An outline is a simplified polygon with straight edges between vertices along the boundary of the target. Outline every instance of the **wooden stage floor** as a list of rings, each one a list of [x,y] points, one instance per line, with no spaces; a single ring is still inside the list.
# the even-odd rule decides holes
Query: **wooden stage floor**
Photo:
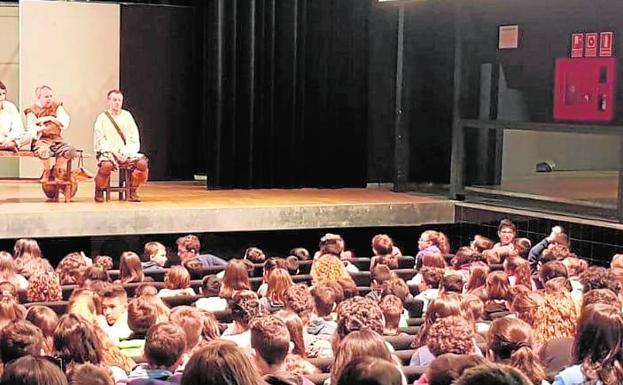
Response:
[[[89,236],[110,235],[269,230],[321,228],[396,226],[414,226],[424,224],[454,223],[454,203],[448,199],[393,192],[379,189],[284,189],[256,190],[206,190],[203,185],[190,182],[150,182],[139,191],[143,203],[117,202],[115,193],[111,202],[98,204],[93,201],[93,182],[85,182],[80,184],[76,197],[69,203],[58,203],[46,202],[39,183],[35,181],[0,180],[0,207],[3,219],[0,223],[0,238]]]

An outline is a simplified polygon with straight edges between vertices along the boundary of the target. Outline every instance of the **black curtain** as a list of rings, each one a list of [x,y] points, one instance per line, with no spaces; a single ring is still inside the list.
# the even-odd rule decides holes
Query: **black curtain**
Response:
[[[367,99],[368,19],[371,0],[209,0],[204,7],[204,92],[203,121],[206,134],[208,188],[311,187],[341,187],[365,185],[367,168]]]
[[[141,149],[150,159],[150,180],[187,180],[192,178],[194,173],[203,169],[202,143],[204,142],[204,132],[201,128],[201,78],[200,71],[201,49],[200,40],[196,39],[201,23],[195,19],[195,7],[188,7],[123,4],[121,8],[120,75],[120,85],[125,97],[124,106],[135,116],[141,135]]]

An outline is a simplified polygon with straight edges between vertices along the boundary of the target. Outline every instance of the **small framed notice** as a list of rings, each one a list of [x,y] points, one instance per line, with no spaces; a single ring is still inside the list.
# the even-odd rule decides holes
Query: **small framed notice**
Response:
[[[499,38],[498,49],[514,49],[518,48],[519,42],[519,25],[503,25],[499,27]]]

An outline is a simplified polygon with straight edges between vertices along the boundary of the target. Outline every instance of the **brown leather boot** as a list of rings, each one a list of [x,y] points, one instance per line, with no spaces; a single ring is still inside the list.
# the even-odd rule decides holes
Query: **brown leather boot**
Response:
[[[98,189],[96,186],[95,190],[94,201],[99,203],[103,203],[105,201],[104,196],[104,190]]]
[[[0,150],[3,151],[9,151],[17,153],[18,152],[18,148],[15,142],[14,141],[12,142],[7,143],[9,144],[0,145]]]
[[[133,202],[142,202],[137,194],[137,189],[135,188],[131,188],[130,191],[129,198],[128,196],[128,201]]]

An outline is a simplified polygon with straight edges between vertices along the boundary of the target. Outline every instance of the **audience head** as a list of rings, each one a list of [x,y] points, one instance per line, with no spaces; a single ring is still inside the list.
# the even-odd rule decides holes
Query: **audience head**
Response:
[[[540,273],[540,278],[542,283],[544,284],[551,279],[559,277],[567,278],[568,274],[567,270],[565,266],[561,261],[556,260],[554,261],[550,261],[545,263],[541,266]]]
[[[623,362],[623,316],[620,308],[603,304],[592,304],[584,308],[578,324],[578,328],[574,343],[573,353],[576,364],[580,364],[588,382],[600,381],[606,385],[619,384],[623,382],[623,373],[621,369]]]
[[[403,302],[397,297],[393,295],[388,295],[383,297],[379,303],[379,307],[380,307],[383,313],[385,321],[385,334],[390,331],[396,331],[399,326],[401,316],[403,312]]]
[[[517,317],[534,327],[537,321],[537,312],[543,305],[545,301],[542,295],[537,292],[527,292],[516,295],[512,303],[511,309]]]
[[[476,234],[478,235],[475,235],[471,243],[470,242],[470,247],[477,252],[482,253],[483,251],[491,249],[494,245],[494,242],[490,239],[481,235]]]
[[[113,267],[113,261],[111,257],[110,256],[102,255],[98,255],[93,258],[93,265],[101,267],[105,270],[108,271],[112,269]]]
[[[178,306],[173,308],[169,317],[170,322],[180,327],[185,334],[186,351],[191,351],[194,347],[200,343],[203,332],[204,320],[203,321],[204,315],[198,310],[191,306]]]
[[[537,310],[535,314],[533,327],[535,343],[541,345],[553,338],[573,337],[575,335],[578,316],[576,306],[569,295],[562,295],[545,293],[543,303]]]
[[[53,272],[41,272],[30,277],[26,293],[27,300],[30,302],[43,302],[62,301],[62,290],[59,276]]]
[[[207,343],[192,355],[185,368],[182,378],[181,385],[225,385],[229,384],[246,385],[262,385],[264,384],[257,370],[245,353],[244,353],[232,342],[220,340],[215,340]]]
[[[1,384],[12,385],[68,385],[66,376],[58,366],[46,358],[37,356],[27,355],[7,364],[4,369],[1,380]]]
[[[611,290],[607,289],[595,289],[584,293],[583,297],[582,308],[584,308],[589,305],[599,303],[614,306],[621,308],[623,306],[619,298],[616,293]]]
[[[353,384],[370,385],[404,385],[403,376],[399,368],[393,363],[389,361],[372,357],[365,356],[356,358],[347,363],[343,369],[340,376],[337,381],[337,385],[349,385]]]
[[[182,263],[187,259],[193,258],[200,253],[200,249],[201,245],[198,237],[194,235],[187,235],[177,239],[176,243],[177,245],[177,254],[179,258]]]
[[[471,368],[465,371],[458,380],[455,381],[453,385],[535,385],[523,374],[518,370],[508,365],[488,363]]]
[[[70,385],[114,385],[115,383],[109,369],[89,363],[81,364],[75,366],[71,374]]]
[[[47,343],[41,331],[34,325],[28,321],[24,320],[17,320],[7,324],[0,332],[0,355],[2,362],[7,363],[20,357],[31,355],[38,356],[47,353]]]
[[[537,355],[533,349],[532,329],[530,325],[519,319],[504,318],[499,318],[493,321],[487,333],[487,348],[489,357],[495,362],[506,363],[518,369],[528,377],[535,384],[540,384],[546,377],[545,371]]]
[[[41,250],[37,241],[33,239],[22,238],[17,240],[14,245],[13,251],[13,255],[15,259],[26,258],[42,258],[43,256]]]
[[[182,266],[177,265],[171,267],[167,272],[164,279],[164,284],[165,288],[173,290],[181,289],[185,289],[190,287],[190,275],[187,269]]]
[[[440,244],[439,239],[439,232],[432,230],[427,230],[422,233],[418,241],[418,246],[419,250],[423,250],[429,247],[434,246],[439,247]]]
[[[307,286],[303,284],[297,284],[288,288],[285,294],[286,304],[286,308],[297,314],[305,324],[307,324],[314,308],[314,300]]]
[[[620,293],[621,284],[612,270],[597,266],[591,266],[580,276],[580,280],[583,286],[583,292],[585,293],[591,290],[598,289],[609,289],[618,294]]]
[[[140,282],[144,281],[145,277],[142,267],[141,261],[139,256],[135,253],[130,251],[126,251],[121,255],[119,267],[120,273],[120,279],[121,283],[126,284],[124,283]]]
[[[311,294],[313,298],[313,302],[314,312],[320,317],[329,317],[336,304],[336,297],[335,292],[332,288],[325,284],[319,284],[321,285],[314,286],[311,291]]]
[[[87,267],[87,264],[82,254],[77,252],[73,252],[66,255],[59,263],[56,269],[58,275],[61,283],[61,285],[67,285],[80,284],[82,281],[82,277]]]
[[[224,275],[221,284],[220,296],[223,298],[231,299],[235,292],[243,290],[250,290],[250,282],[248,276],[248,272],[247,265],[241,260],[234,259],[229,261],[225,269]]]
[[[460,306],[463,313],[465,317],[473,323],[481,321],[484,315],[484,302],[477,296],[473,294],[463,294],[461,297]]]
[[[498,228],[498,235],[501,245],[506,245],[510,244],[514,241],[517,234],[517,229],[515,225],[508,219],[504,219],[500,221]]]
[[[54,332],[53,338],[55,355],[60,358],[67,364],[77,364],[89,362],[96,365],[103,361],[103,348],[97,336],[93,325],[80,316],[75,314],[70,313],[61,316]]]
[[[53,310],[46,306],[38,305],[30,307],[27,311],[25,318],[28,321],[38,328],[46,339],[47,343],[47,349],[51,350],[53,343],[53,334],[59,319],[58,315]]]
[[[111,280],[109,275],[106,269],[99,265],[94,264],[86,268],[82,278],[83,279],[82,283],[82,287],[87,287],[91,286],[94,282],[110,282]]]
[[[464,284],[463,275],[457,272],[451,271],[447,271],[442,277],[440,284],[441,288],[444,292],[450,292],[459,293],[459,294],[463,292]]]
[[[160,298],[152,294],[145,294],[130,301],[128,305],[128,326],[134,333],[137,337],[145,335],[145,334],[150,327],[158,323],[168,320],[170,312],[169,308],[164,303]]]
[[[275,316],[270,315],[268,316],[257,317],[251,321],[250,325],[251,337],[251,346],[255,352],[256,365],[262,374],[270,374],[272,368],[282,365],[289,351],[290,343],[290,334],[285,322]]]
[[[253,263],[260,264],[265,262],[266,258],[264,252],[260,249],[256,247],[250,247],[245,250],[244,257],[244,259],[246,259]]]
[[[15,321],[23,319],[25,314],[23,308],[19,304],[15,297],[7,293],[0,293],[0,330],[4,327],[9,323]]]
[[[243,290],[235,293],[230,302],[229,306],[232,312],[232,319],[245,329],[248,328],[249,322],[255,317],[261,315],[261,311],[259,303],[259,298],[255,292],[248,290]]]
[[[410,295],[410,291],[408,286],[405,281],[400,278],[394,278],[390,280],[383,283],[382,288],[382,296],[389,295],[394,295],[400,299],[404,303]]]
[[[511,296],[510,285],[507,274],[503,272],[499,271],[495,271],[488,274],[486,281],[486,288],[489,300],[509,300]]]
[[[391,255],[393,251],[394,244],[392,239],[386,234],[376,234],[372,239],[372,250],[374,255]]]
[[[279,268],[272,271],[269,278],[268,282],[268,286],[266,296],[269,300],[276,304],[285,305],[286,300],[285,295],[286,292],[293,284],[291,277],[287,270]]]
[[[292,249],[289,251],[289,255],[291,255],[295,256],[301,261],[305,261],[310,259],[310,254],[308,250],[305,248],[300,247]]]
[[[215,275],[210,275],[203,277],[201,289],[203,296],[208,297],[216,297],[219,295],[221,288],[221,280]]]
[[[127,294],[123,286],[119,284],[110,284],[101,292],[102,302],[102,311],[109,325],[113,325],[127,310],[128,302]]]
[[[378,304],[369,298],[359,297],[354,297],[344,301],[338,306],[336,311],[337,315],[337,325],[336,334],[339,341],[354,331],[370,330],[380,335],[383,335],[384,325],[383,313]]]
[[[136,298],[141,297],[141,296],[150,294],[151,295],[157,295],[158,293],[158,288],[154,285],[150,283],[141,283],[135,288],[134,297]]]
[[[168,261],[166,248],[163,244],[159,242],[152,241],[148,242],[144,245],[144,256],[145,260],[150,261],[157,265],[161,267],[165,267]]]
[[[338,281],[343,278],[350,279],[350,276],[343,263],[338,256],[330,254],[323,254],[313,262],[310,274],[311,274],[314,283],[318,284],[330,281]]]
[[[186,335],[183,329],[179,326],[172,322],[162,322],[150,327],[146,335],[144,351],[148,363],[153,367],[164,368],[173,372],[182,362],[186,348]]]
[[[369,357],[381,359],[390,362],[392,361],[392,357],[385,343],[385,340],[377,333],[370,329],[361,329],[348,334],[341,342],[335,351],[334,360],[331,370],[331,383],[336,384],[341,376],[344,369],[348,363],[357,358],[364,357]]]
[[[473,354],[475,349],[473,340],[474,334],[474,327],[469,321],[459,316],[451,316],[438,319],[430,327],[425,341],[431,353],[435,356],[447,353],[464,354]]]
[[[438,289],[442,280],[445,269],[433,267],[425,266],[420,270],[422,277],[423,282],[425,283],[427,288],[432,289]]]
[[[447,353],[439,356],[431,363],[427,371],[428,384],[433,385],[450,385],[464,373],[468,369],[488,362],[483,357],[475,354],[468,355]]]

